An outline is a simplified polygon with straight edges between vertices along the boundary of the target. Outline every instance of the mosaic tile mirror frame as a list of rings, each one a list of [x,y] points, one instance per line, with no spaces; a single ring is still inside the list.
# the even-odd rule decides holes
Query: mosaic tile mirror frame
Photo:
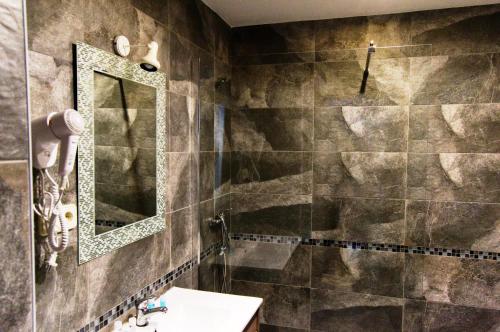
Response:
[[[166,75],[161,72],[146,72],[138,64],[83,43],[74,43],[74,56],[76,108],[85,120],[85,131],[80,137],[78,152],[77,189],[78,193],[78,259],[81,264],[160,231],[166,228],[165,216],[166,212],[166,160]],[[141,192],[135,192],[127,197],[126,192],[132,188]],[[133,203],[139,196],[142,201]],[[111,202],[114,196],[116,203]],[[140,207],[145,211],[137,211]]]

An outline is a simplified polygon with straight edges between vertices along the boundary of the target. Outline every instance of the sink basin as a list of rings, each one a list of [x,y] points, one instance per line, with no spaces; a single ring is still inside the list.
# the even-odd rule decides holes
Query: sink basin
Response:
[[[158,332],[197,332],[201,331],[206,332],[234,332],[243,331],[255,314],[261,305],[263,300],[261,298],[224,294],[173,287],[166,292],[163,296],[167,303],[168,311],[164,313],[159,312],[148,315],[148,319],[150,323],[148,329],[144,328],[144,331],[150,331],[154,332],[153,328]]]

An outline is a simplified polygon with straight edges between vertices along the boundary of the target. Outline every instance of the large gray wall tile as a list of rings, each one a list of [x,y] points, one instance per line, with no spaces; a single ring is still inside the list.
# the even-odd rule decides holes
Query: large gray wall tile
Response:
[[[232,285],[232,292],[235,294],[261,297],[265,300],[263,306],[260,310],[260,320],[262,323],[287,327],[298,328],[309,328],[309,314],[310,300],[309,296],[310,292],[309,288],[296,287],[273,284],[257,283],[233,280]]]
[[[233,151],[312,151],[313,123],[313,110],[310,108],[271,108],[269,109],[239,109],[231,111],[231,139]]]
[[[232,95],[234,99],[235,106],[243,108],[281,108],[304,107],[311,107],[313,103],[313,64],[278,64],[276,65],[248,66],[234,67],[232,75]]]
[[[406,214],[406,244],[410,245],[464,249],[498,252],[500,251],[500,242],[498,239],[500,232],[498,222],[498,218],[500,214],[500,204],[461,203],[455,202],[411,201],[407,201]]]
[[[249,193],[292,194],[310,194],[312,183],[312,154],[309,152],[233,152],[231,156],[231,174],[232,192]]]
[[[231,232],[236,233],[252,233],[270,235],[282,235],[309,236],[311,227],[311,196],[307,195],[279,195],[257,194],[245,194],[231,193]]]
[[[403,297],[403,289],[404,253],[380,252],[374,252],[363,250],[354,250],[341,248],[313,247],[311,278],[311,287],[316,288],[327,289],[345,292],[351,292],[396,297]]]
[[[348,152],[344,153],[314,153],[314,193],[317,195],[333,195],[337,197],[370,197],[393,198],[403,198],[405,189],[406,154],[402,153],[375,153]]]
[[[408,154],[408,198],[417,199],[428,199],[446,201],[494,202],[500,202],[500,154],[470,154],[443,153],[439,154]]]
[[[19,160],[28,158],[28,142],[26,121],[27,117],[27,107],[26,103],[27,97],[25,63],[26,56],[24,47],[23,2],[18,0],[8,0],[1,3],[0,8],[0,53],[2,58],[0,62],[0,70],[2,74],[0,78],[0,160]]]
[[[497,289],[500,283],[500,265],[497,261],[481,260],[476,260],[464,258],[411,255],[406,254],[405,267],[405,297],[408,298],[461,305],[495,309],[500,309],[500,300]]]
[[[462,152],[466,153],[475,152],[483,152],[500,153],[500,117],[500,104],[469,104],[467,105],[416,106],[410,107],[409,131],[409,141],[408,150],[411,152]]]
[[[4,227],[0,235],[0,253],[4,258],[0,266],[0,286],[2,293],[0,300],[0,315],[5,318],[0,322],[0,330],[7,331],[32,331],[32,316],[33,311],[32,294],[33,290],[32,279],[31,239],[29,207],[28,164],[24,161],[14,163],[0,163],[0,221]]]
[[[312,219],[312,238],[319,239],[335,239],[349,241],[356,241],[382,243],[403,243],[405,236],[405,200],[368,199],[356,198],[338,198],[331,196],[313,196]]]
[[[320,289],[311,289],[311,327],[313,330],[324,331],[371,331],[376,332],[401,331],[404,299],[356,293],[335,292],[335,291]]]
[[[315,109],[314,118],[314,150],[328,152],[369,151],[386,152],[405,152],[407,149],[407,133],[408,111],[407,107],[394,106],[366,107],[360,107],[338,106],[340,107],[318,108]]]
[[[230,254],[231,278],[237,280],[271,283],[308,287],[310,286],[310,277],[311,273],[309,264],[305,264],[311,260],[311,247],[307,246],[283,244],[265,243],[246,241],[233,241]]]
[[[486,103],[499,101],[500,96],[497,87],[500,78],[498,74],[499,61],[500,53],[491,54],[483,53],[481,54],[436,56],[428,57],[419,57],[411,58],[410,62],[411,92],[411,103],[417,105],[463,104],[472,103]]]

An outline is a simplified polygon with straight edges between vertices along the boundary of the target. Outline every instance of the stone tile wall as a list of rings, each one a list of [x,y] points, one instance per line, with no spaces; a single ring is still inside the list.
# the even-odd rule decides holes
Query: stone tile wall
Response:
[[[0,297],[0,331],[32,331],[34,310],[32,273],[33,269],[32,255],[30,205],[29,170],[28,160],[29,146],[27,121],[28,117],[27,108],[27,103],[25,35],[25,18],[23,14],[23,0],[8,0],[0,2],[0,159],[0,223],[2,227],[0,234],[0,287],[2,295]]]
[[[230,29],[221,19],[199,0],[165,0],[159,1],[137,0],[47,1],[27,0],[28,34],[30,69],[31,114],[33,118],[51,112],[73,107],[72,43],[79,40],[112,53],[112,41],[115,35],[126,35],[132,44],[145,44],[153,39],[159,43],[159,58],[162,71],[166,72],[168,79],[168,145],[167,150],[168,178],[159,180],[167,182],[168,200],[167,230],[129,245],[83,265],[77,265],[77,232],[71,232],[70,247],[59,256],[59,268],[48,273],[36,268],[37,331],[69,331],[81,328],[154,281],[196,256],[199,248],[206,249],[220,239],[209,227],[207,220],[215,211],[229,205],[229,146],[225,128],[229,128],[227,110],[230,97],[227,86],[215,85],[219,77],[229,84],[231,71],[229,64],[229,43]],[[183,275],[183,286],[197,288],[199,279],[201,289],[215,289],[214,274],[201,273],[198,279],[198,265]],[[198,93],[201,99],[200,158],[197,152],[197,98]],[[218,271],[214,259],[204,260],[199,271]],[[135,62],[145,55],[146,49],[132,49],[130,59]],[[77,200],[74,179],[73,186],[65,199],[69,202]],[[198,180],[200,184],[200,206],[197,197]],[[198,163],[201,169],[200,180],[196,176]],[[198,211],[201,217],[198,224]]]
[[[500,96],[498,88],[500,81],[500,6],[495,5],[413,13],[233,28],[232,48],[234,109],[231,114],[231,180],[232,232],[260,235],[298,236],[303,238],[467,250],[498,253],[500,249]],[[294,244],[267,243],[268,237],[251,241],[242,239],[233,241],[231,276],[233,293],[260,296],[265,299],[262,315],[263,331],[494,331],[500,327],[500,261],[467,258],[412,254],[404,250],[386,251],[304,245],[299,241]],[[369,40],[374,40],[378,48],[372,58],[365,94],[359,94]]]

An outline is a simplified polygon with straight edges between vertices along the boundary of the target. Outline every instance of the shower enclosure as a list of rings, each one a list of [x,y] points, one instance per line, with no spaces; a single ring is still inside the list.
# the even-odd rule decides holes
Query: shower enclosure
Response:
[[[234,294],[262,297],[261,322],[262,331],[330,331],[334,330],[379,331],[417,331],[425,325],[431,329],[458,324],[467,329],[477,328],[462,321],[465,314],[484,318],[484,325],[498,324],[493,306],[495,289],[491,282],[486,295],[481,289],[490,280],[498,280],[499,271],[494,248],[485,238],[471,241],[465,229],[481,228],[481,234],[487,234],[495,222],[492,191],[498,181],[498,173],[487,171],[489,165],[500,166],[497,155],[481,153],[493,150],[492,118],[498,117],[498,104],[492,104],[491,65],[498,55],[487,53],[463,55],[440,39],[433,44],[405,39],[400,24],[409,18],[402,15],[391,15],[372,19],[360,18],[291,23],[233,29],[230,119],[230,194],[224,197],[230,202],[229,290]],[[211,271],[200,267],[199,279],[207,279],[222,262],[214,257],[210,260]],[[475,289],[484,298],[459,297],[467,289]],[[414,14],[415,29],[431,18]],[[377,45],[369,45],[369,27]],[[484,224],[477,227],[478,217]]]

